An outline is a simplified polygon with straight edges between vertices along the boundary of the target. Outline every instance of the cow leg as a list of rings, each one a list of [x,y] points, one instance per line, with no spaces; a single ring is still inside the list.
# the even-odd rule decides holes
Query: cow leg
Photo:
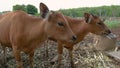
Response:
[[[17,46],[13,46],[13,50],[14,56],[16,60],[17,68],[22,68],[22,63],[21,59],[20,52],[19,48]]]
[[[59,52],[58,57],[58,67],[56,68],[60,68],[62,58],[63,48],[62,44],[60,43],[58,43],[58,54]]]
[[[6,47],[3,46],[3,59],[4,57],[3,62],[4,66],[6,66],[6,65],[7,59],[6,61],[6,56],[7,52],[6,54],[7,50],[6,52]]]
[[[76,68],[74,66],[73,57],[73,53],[72,52],[73,48],[72,46],[69,50],[70,61],[71,65],[72,68]]]
[[[34,56],[34,51],[32,51],[29,55],[30,67],[30,68],[34,68],[33,58]]]

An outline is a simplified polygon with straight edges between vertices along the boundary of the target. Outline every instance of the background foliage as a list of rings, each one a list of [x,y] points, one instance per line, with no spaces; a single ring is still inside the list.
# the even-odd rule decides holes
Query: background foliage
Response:
[[[26,6],[27,13],[30,14],[34,15],[38,13],[38,11],[36,7],[32,5],[31,6],[30,4]]]
[[[29,4],[30,5],[14,5],[13,7],[13,11],[20,10],[22,10],[28,13],[29,14],[34,15],[38,13],[38,9],[34,6]]]
[[[89,13],[97,15],[103,17],[120,17],[120,5],[115,5],[117,6],[113,5],[112,6],[108,6],[94,7],[89,7],[79,8],[65,9],[61,9],[60,11],[64,14],[68,16],[75,17],[82,17],[84,13],[85,12],[89,12]]]
[[[110,5],[112,6],[107,6],[93,7],[88,7],[78,8],[64,9],[57,10],[60,11],[65,15],[73,17],[83,17],[84,12],[86,12],[97,15],[101,17],[120,17],[120,5]],[[13,6],[13,11],[20,10],[22,10],[28,13],[29,14],[30,14],[34,15],[39,16],[38,10],[35,6],[28,4],[30,5],[26,5],[22,4],[24,5],[17,5],[19,4]],[[4,12],[0,12],[0,14],[3,13],[8,12],[6,11],[2,11]]]

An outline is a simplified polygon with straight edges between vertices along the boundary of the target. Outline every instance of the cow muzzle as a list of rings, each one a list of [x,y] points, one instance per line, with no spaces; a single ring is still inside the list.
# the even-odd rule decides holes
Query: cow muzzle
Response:
[[[116,35],[109,30],[105,30],[107,31],[104,31],[102,35],[108,37],[110,39],[116,39],[118,37]]]

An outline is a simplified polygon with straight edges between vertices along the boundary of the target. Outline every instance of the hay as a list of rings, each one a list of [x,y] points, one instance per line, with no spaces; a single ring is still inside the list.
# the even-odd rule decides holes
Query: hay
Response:
[[[96,41],[95,45],[94,45],[97,50],[107,51],[114,50],[117,46],[116,41],[117,39],[116,38],[112,39],[107,38],[109,37],[99,36],[95,36],[94,39],[95,43]]]
[[[76,66],[76,68],[116,68],[116,65],[111,62],[114,60],[111,59],[105,54],[101,51],[97,51],[96,48],[95,50],[93,46],[93,48],[91,47],[79,47],[81,48],[76,50],[77,53],[74,53],[74,57]]]
[[[119,68],[120,66],[119,64],[118,66],[118,64],[114,62],[114,60],[110,58],[105,54],[101,51],[97,51],[93,46],[93,38],[91,37],[86,37],[88,38],[84,40],[86,41],[83,41],[80,43],[74,46],[73,54],[74,58],[73,57],[76,68]],[[46,43],[44,47],[44,45],[39,48],[35,51],[34,60],[34,67],[37,68],[57,68],[58,63],[56,62],[55,64],[51,65],[50,63],[53,58],[58,54],[57,51],[57,43],[50,41],[49,41],[47,45]],[[12,50],[8,48],[7,49],[7,61],[6,65],[7,67],[5,68],[16,68],[15,58],[14,57],[12,53]],[[62,61],[61,68],[71,68],[69,57],[68,50],[64,48],[64,52]],[[29,68],[28,56],[24,53],[21,53],[23,62],[24,64],[24,68]],[[45,49],[47,46],[48,52],[48,57],[45,51],[47,50]],[[0,51],[1,57],[3,52],[0,47]],[[1,63],[0,65],[1,66]],[[1,68],[3,67],[0,67]]]

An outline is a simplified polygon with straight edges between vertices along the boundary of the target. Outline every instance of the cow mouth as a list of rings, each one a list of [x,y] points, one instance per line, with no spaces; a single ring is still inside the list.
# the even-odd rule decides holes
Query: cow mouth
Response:
[[[117,37],[115,34],[111,33],[106,36],[107,37],[110,39],[116,39]]]

